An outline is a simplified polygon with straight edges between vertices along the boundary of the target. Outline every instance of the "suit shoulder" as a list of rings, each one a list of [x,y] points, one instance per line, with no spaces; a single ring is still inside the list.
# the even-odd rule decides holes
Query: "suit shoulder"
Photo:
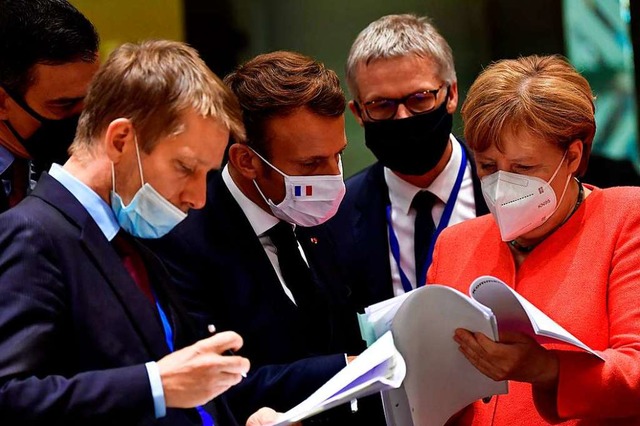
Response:
[[[603,197],[607,202],[622,203],[634,203],[637,207],[640,200],[640,187],[623,186],[621,187],[613,187],[604,189],[600,189],[596,187],[592,188],[594,192],[601,192]]]
[[[361,188],[365,185],[371,174],[376,166],[376,163],[367,167],[353,175],[345,181],[346,187],[347,187],[347,191],[352,190],[357,190]]]

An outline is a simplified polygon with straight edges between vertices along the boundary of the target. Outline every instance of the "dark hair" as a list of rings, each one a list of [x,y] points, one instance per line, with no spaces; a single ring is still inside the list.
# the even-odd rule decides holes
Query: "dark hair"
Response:
[[[328,117],[338,117],[344,113],[346,102],[338,77],[335,72],[309,57],[295,52],[278,51],[260,55],[242,65],[235,71],[225,77],[224,81],[236,95],[242,107],[248,145],[265,156],[269,156],[269,145],[265,133],[265,124],[270,118],[286,116],[301,108],[308,108],[314,113]]]
[[[0,84],[6,91],[14,96],[23,96],[33,82],[32,70],[36,64],[58,65],[76,61],[93,62],[96,58],[99,41],[95,28],[78,10],[65,0],[0,0],[0,56],[2,63],[0,67]]]

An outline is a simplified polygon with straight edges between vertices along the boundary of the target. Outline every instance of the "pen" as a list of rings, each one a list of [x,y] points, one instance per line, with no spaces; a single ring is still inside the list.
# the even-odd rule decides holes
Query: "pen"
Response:
[[[215,334],[217,330],[214,324],[208,324],[207,328],[210,334],[213,335]],[[224,355],[231,356],[235,356],[235,352],[230,349],[226,349],[222,354]],[[247,377],[245,373],[241,373],[241,377],[245,378]]]

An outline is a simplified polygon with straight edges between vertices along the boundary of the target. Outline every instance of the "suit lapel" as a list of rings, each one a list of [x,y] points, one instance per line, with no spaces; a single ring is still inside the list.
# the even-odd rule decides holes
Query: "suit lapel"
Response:
[[[239,259],[250,259],[251,274],[256,278],[250,281],[264,287],[263,293],[269,297],[281,299],[280,301],[294,310],[295,306],[283,291],[280,281],[259,239],[256,235],[246,216],[224,183],[221,173],[216,173],[210,181],[210,198],[207,203],[206,221],[211,224],[209,238],[214,240],[220,238],[227,243],[223,255],[228,254],[231,262],[237,263]]]
[[[388,237],[386,215],[386,208],[390,204],[387,186],[384,177],[384,168],[380,163],[376,163],[368,170],[364,187],[355,203],[356,212],[354,226],[355,247],[361,250],[359,263],[366,265],[367,283],[385,283],[377,291],[392,297],[391,276],[388,247]]]
[[[473,156],[473,152],[468,148],[466,144],[462,139],[458,139],[462,148],[466,151],[467,159],[471,167],[472,172],[472,176],[474,196],[476,212],[476,216],[481,216],[485,214],[489,213],[487,205],[482,194],[481,184],[477,172],[475,161]]]
[[[137,331],[150,354],[157,358],[161,357],[168,353],[168,349],[164,340],[164,332],[154,307],[139,289],[127,271],[119,257],[95,222],[77,199],[58,182],[44,172],[32,195],[40,198],[62,213],[79,228],[79,239],[84,248],[87,255],[104,276],[106,282],[112,289],[128,316],[132,325]],[[100,285],[97,281],[84,285]]]

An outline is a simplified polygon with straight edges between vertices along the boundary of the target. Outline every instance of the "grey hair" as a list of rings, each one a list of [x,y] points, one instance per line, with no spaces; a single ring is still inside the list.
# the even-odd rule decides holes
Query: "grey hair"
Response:
[[[456,76],[452,51],[448,43],[431,23],[429,18],[409,14],[395,15],[386,15],[371,23],[359,33],[351,48],[346,65],[346,77],[348,86],[352,96],[357,97],[356,69],[362,63],[366,65],[376,60],[412,55],[433,60],[439,68],[438,75],[449,85],[457,81]]]

